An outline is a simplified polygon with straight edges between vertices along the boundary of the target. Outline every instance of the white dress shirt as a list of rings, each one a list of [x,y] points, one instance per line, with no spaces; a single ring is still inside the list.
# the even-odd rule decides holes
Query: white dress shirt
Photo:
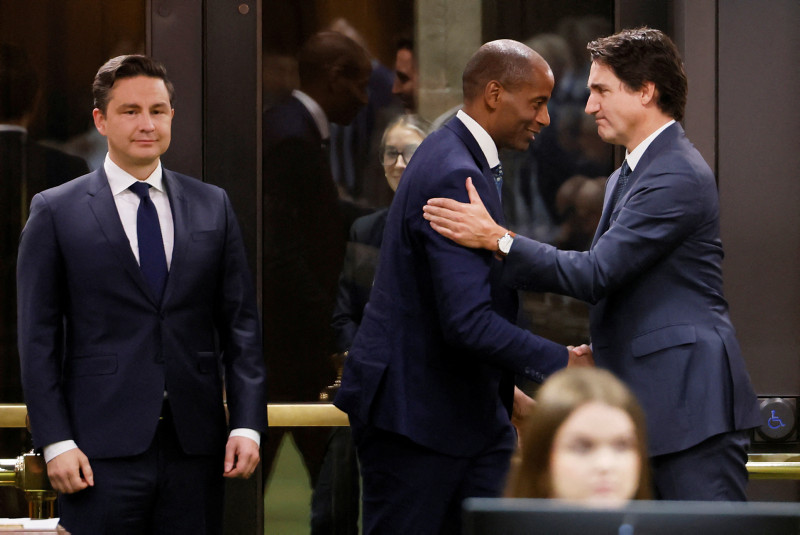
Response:
[[[310,113],[320,133],[322,140],[326,140],[330,138],[330,124],[325,112],[315,100],[304,92],[296,89],[292,91],[292,96],[298,99]]]
[[[490,168],[496,167],[500,163],[497,146],[491,137],[482,126],[461,109],[459,109],[456,115],[467,128],[476,140],[486,158]]]
[[[632,152],[628,153],[626,152],[626,158],[629,168],[633,171],[646,150],[652,142],[658,135],[675,122],[675,120],[673,119],[664,124],[639,144]]]

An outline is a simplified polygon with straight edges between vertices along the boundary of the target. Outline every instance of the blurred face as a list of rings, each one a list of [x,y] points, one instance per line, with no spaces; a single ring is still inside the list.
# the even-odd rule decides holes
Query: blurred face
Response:
[[[336,75],[332,84],[333,100],[333,106],[329,114],[329,120],[337,124],[344,125],[350,124],[360,110],[368,101],[368,86],[371,69],[370,65],[365,59],[363,64],[355,76],[347,76],[341,73]]]
[[[622,505],[635,495],[640,475],[641,463],[634,424],[629,415],[621,409],[597,402],[590,402],[576,409],[559,428],[554,439],[550,462],[553,498],[584,502],[589,505],[610,507]]]
[[[392,91],[396,95],[401,99],[404,107],[407,111],[412,112],[416,110],[417,74],[415,64],[414,66],[413,52],[407,49],[401,49],[397,51],[395,67],[396,75]]]
[[[396,191],[403,173],[408,163],[407,156],[410,160],[410,157],[422,141],[422,137],[417,131],[398,124],[387,133],[384,149],[382,155],[382,161],[387,181],[392,190]]]
[[[110,158],[121,168],[137,178],[144,179],[156,168],[159,159],[169,146],[171,138],[171,123],[174,113],[170,103],[168,91],[162,79],[144,76],[138,76],[117,80],[111,90],[105,114],[98,109],[93,110],[95,125],[101,134],[107,137]]]
[[[640,126],[643,122],[645,109],[641,100],[641,92],[631,90],[616,76],[611,68],[601,63],[593,62],[591,66],[588,82],[590,93],[585,109],[586,113],[595,116],[598,134],[605,142],[624,146],[631,152],[646,136],[639,132]]]
[[[546,65],[531,64],[531,72],[528,81],[514,88],[500,87],[494,122],[490,134],[499,148],[509,148],[522,151],[527,149],[539,131],[550,123],[547,106],[554,84],[553,74]]]

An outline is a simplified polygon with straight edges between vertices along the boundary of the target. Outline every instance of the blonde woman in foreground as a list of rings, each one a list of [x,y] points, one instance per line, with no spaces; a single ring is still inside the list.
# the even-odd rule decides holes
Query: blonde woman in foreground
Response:
[[[520,433],[520,448],[515,456],[506,491],[506,497],[555,498],[594,506],[613,507],[622,505],[631,499],[651,499],[650,476],[646,450],[645,421],[640,405],[628,388],[608,371],[594,368],[564,369],[552,375],[537,392],[535,405],[522,426]]]

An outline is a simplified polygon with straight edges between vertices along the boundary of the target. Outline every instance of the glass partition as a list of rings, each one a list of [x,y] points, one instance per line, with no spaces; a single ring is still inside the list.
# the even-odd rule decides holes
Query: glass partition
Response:
[[[100,0],[77,0],[66,2],[0,0],[0,182],[4,191],[0,197],[2,224],[0,233],[0,403],[19,403],[23,401],[16,344],[16,296],[15,279],[16,247],[32,196],[43,189],[62,183],[100,165],[106,151],[105,139],[96,132],[92,120],[91,84],[97,68],[110,57],[124,53],[143,52],[145,40],[145,1],[123,2],[104,2]],[[20,429],[0,429],[0,458],[14,458],[29,447],[27,433]],[[12,489],[2,488],[0,493],[0,516],[18,516],[24,501],[17,497]]]

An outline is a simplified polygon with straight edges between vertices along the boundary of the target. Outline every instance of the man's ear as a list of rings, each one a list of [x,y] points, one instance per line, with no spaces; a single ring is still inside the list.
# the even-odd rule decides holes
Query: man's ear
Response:
[[[500,97],[503,91],[503,88],[501,84],[495,80],[492,80],[488,83],[487,83],[484,89],[484,100],[488,108],[493,110],[497,107]]]
[[[327,73],[327,81],[330,92],[335,93],[340,85],[343,74],[343,68],[341,64],[335,63],[328,68]]]
[[[97,108],[95,108],[92,113],[93,113],[93,117],[95,126],[98,131],[101,135],[106,135],[105,127],[105,123],[106,119],[105,116],[101,110]]]
[[[658,92],[655,83],[649,81],[645,81],[640,89],[640,93],[641,103],[646,106],[652,103],[655,104],[658,96]]]

